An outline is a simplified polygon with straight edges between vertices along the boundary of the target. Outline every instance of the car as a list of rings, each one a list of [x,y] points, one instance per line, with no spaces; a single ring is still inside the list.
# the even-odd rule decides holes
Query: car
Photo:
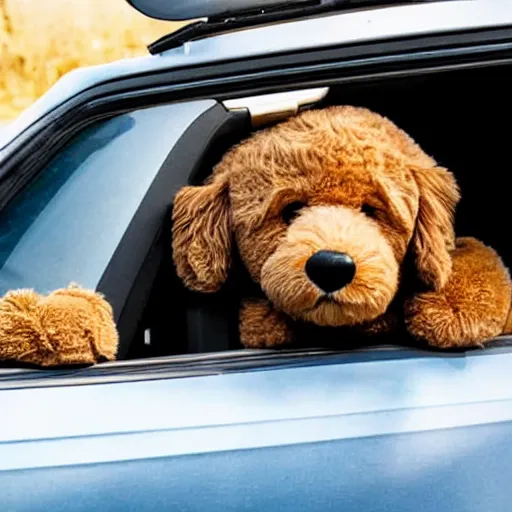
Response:
[[[148,56],[72,71],[2,131],[0,145],[0,292],[27,287],[45,293],[74,281],[103,293],[112,304],[120,335],[119,360],[86,367],[38,369],[5,363],[0,370],[0,502],[2,511],[263,511],[433,511],[495,512],[510,511],[512,466],[512,338],[503,335],[482,349],[441,351],[399,344],[321,348],[243,350],[237,338],[236,301],[229,287],[209,296],[186,291],[173,270],[170,239],[172,197],[182,185],[203,181],[225,150],[254,131],[305,109],[337,104],[363,105],[391,118],[456,175],[464,195],[457,213],[457,234],[472,234],[494,247],[509,264],[512,252],[506,231],[510,197],[509,179],[512,107],[512,2],[496,0],[406,1],[308,1],[234,0],[173,2],[160,0],[129,0],[133,7],[149,17],[190,23],[149,46]]]

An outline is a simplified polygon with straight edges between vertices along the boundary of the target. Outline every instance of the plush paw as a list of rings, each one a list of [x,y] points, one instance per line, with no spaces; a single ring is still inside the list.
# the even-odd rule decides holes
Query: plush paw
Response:
[[[441,290],[423,293],[411,298],[405,305],[405,319],[409,332],[417,338],[425,341],[431,345],[442,348],[482,346],[488,341],[504,332],[510,307],[512,290],[509,272],[496,252],[476,239],[464,237],[457,239],[456,248],[452,254],[452,273],[448,281]]]
[[[267,300],[248,300],[243,303],[240,314],[240,336],[242,344],[247,348],[270,348],[287,345],[292,342],[292,333],[284,315],[274,309]]]
[[[115,359],[118,343],[118,335],[114,321],[112,308],[102,296],[95,292],[73,285],[67,288],[58,290],[46,296],[38,294],[31,290],[18,290],[7,293],[0,301],[0,360],[27,363],[45,367],[78,364],[91,364],[102,361]]]
[[[421,294],[405,303],[405,321],[409,333],[417,339],[425,342],[432,346],[444,349],[477,346],[483,347],[485,342],[501,334],[503,321],[500,315],[492,315],[491,311],[486,315],[482,315],[480,308],[477,304],[453,304],[448,297],[433,292]]]

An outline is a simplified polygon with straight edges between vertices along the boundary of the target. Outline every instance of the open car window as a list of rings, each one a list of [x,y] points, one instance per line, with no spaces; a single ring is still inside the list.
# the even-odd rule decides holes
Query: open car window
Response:
[[[145,346],[144,338],[150,330],[153,337],[152,349],[161,344],[161,354],[181,352],[180,343],[185,343],[188,335],[180,328],[186,315],[175,311],[171,337],[181,340],[171,342],[168,319],[169,295],[178,300],[171,275],[170,232],[167,225],[175,192],[199,173],[208,173],[219,152],[229,141],[221,141],[229,134],[240,134],[247,121],[247,113],[243,111],[231,113],[215,100],[199,100],[136,110],[116,116],[87,128],[71,141],[61,152],[39,171],[37,175],[0,214],[0,293],[26,288],[45,294],[73,283],[101,292],[111,304],[120,338],[118,359],[143,357],[140,351],[128,352],[135,346]],[[213,146],[212,163],[204,160]],[[211,333],[201,331],[203,336],[209,339]]]

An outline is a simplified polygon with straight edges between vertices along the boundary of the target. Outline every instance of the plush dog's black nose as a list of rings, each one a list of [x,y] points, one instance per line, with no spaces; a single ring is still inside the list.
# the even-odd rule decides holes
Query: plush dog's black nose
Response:
[[[319,251],[312,255],[306,263],[305,271],[310,280],[326,293],[330,293],[342,288],[351,282],[355,274],[356,268],[354,261],[348,254],[334,251]]]

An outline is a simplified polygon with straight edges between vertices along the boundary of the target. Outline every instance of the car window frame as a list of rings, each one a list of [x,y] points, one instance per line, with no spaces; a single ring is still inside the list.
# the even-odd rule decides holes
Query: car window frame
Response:
[[[414,68],[427,68],[432,61],[437,67],[442,60],[447,68],[459,59],[468,65],[486,55],[496,60],[504,58],[504,54],[509,55],[512,42],[510,28],[476,29],[451,33],[395,38],[387,41],[362,43],[309,50],[306,45],[303,52],[286,53],[233,61],[174,68],[170,70],[125,77],[93,86],[68,99],[58,107],[41,117],[0,150],[0,210],[9,201],[4,189],[12,189],[11,195],[45,163],[30,156],[42,148],[47,160],[79,130],[85,128],[89,123],[139,107],[168,102],[210,98],[219,100],[275,92],[284,88],[301,88],[316,87],[319,81],[325,82],[325,75],[331,81],[363,79],[369,76],[393,73],[398,76]]]
[[[64,105],[60,111],[52,113],[61,121],[55,125],[62,132],[57,134],[58,143],[52,142],[56,150],[79,130],[100,119],[104,119],[138,107],[147,107],[158,104],[209,98],[220,100],[235,97],[281,91],[292,86],[288,81],[292,76],[294,89],[360,80],[376,79],[388,76],[399,76],[457,69],[472,66],[489,66],[512,61],[512,37],[507,34],[510,41],[477,45],[473,44],[482,34],[472,34],[472,44],[455,49],[405,53],[351,60],[335,59],[331,53],[329,62],[288,69],[274,70],[254,74],[250,63],[244,66],[252,71],[247,74],[221,76],[216,80],[208,78],[192,82],[172,83],[163,87],[146,87],[136,92],[109,94],[104,90],[86,91],[70,103],[77,104],[72,116],[69,104]],[[173,356],[160,358],[155,364],[148,360],[140,360],[130,369],[130,378],[145,380],[150,377],[154,364],[161,365],[169,370],[159,370],[157,378],[168,378],[190,376],[230,371],[242,371],[266,369],[289,363],[289,354],[270,351],[256,351],[237,355],[235,365],[231,353],[205,355],[210,366],[206,368],[203,360],[194,355]],[[34,369],[0,369],[0,376],[5,378],[3,385],[12,386],[22,386],[70,385],[69,375],[73,375],[72,385],[88,382],[102,382],[106,379],[120,382],[126,378],[123,368],[129,368],[123,360],[101,366],[77,369],[60,369],[53,371]],[[293,351],[295,364],[313,364],[316,351]],[[399,352],[407,357],[432,357],[432,352],[421,349],[399,348],[395,355]],[[364,352],[366,357],[381,357],[389,347],[380,349],[372,348],[368,351],[351,351],[349,357],[355,357]],[[508,351],[509,337],[498,339],[495,347],[489,347],[486,351]],[[322,351],[323,356],[341,355],[343,351],[328,352]],[[339,73],[340,68],[346,72],[342,77],[333,78],[333,73]],[[299,80],[295,80],[305,69],[310,70]],[[229,94],[224,88],[229,84],[234,86]],[[44,129],[35,137],[36,143],[43,135]],[[41,121],[51,122],[52,115]],[[98,368],[106,373],[97,375]],[[128,81],[122,79],[123,88]],[[114,85],[108,83],[107,90]],[[463,55],[465,60],[457,61]],[[187,70],[192,73],[198,70]]]

